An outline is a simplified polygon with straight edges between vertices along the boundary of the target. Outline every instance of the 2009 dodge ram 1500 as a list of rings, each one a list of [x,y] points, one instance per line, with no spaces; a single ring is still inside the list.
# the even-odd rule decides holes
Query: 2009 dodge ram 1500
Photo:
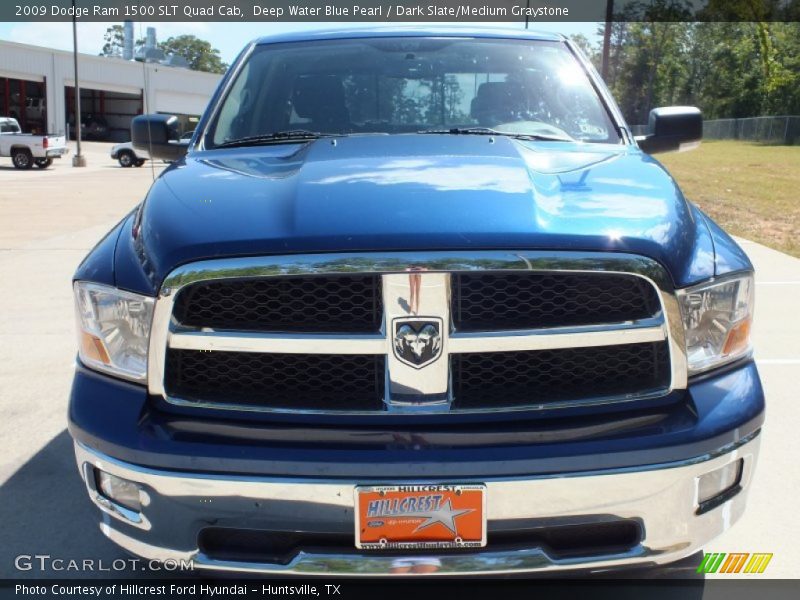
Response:
[[[160,115],[138,117],[133,142],[174,163],[156,180],[144,201],[103,239],[79,267],[74,280],[80,351],[68,415],[79,469],[107,536],[137,556],[194,560],[195,567],[274,573],[483,573],[595,569],[669,563],[697,551],[741,517],[758,453],[765,401],[749,343],[754,289],[751,263],[733,240],[690,202],[651,154],[698,144],[703,126],[699,110],[682,106],[653,110],[647,136],[635,141],[603,83],[570,41],[518,30],[345,30],[273,37],[249,44],[226,75],[188,145],[177,143],[177,119]]]

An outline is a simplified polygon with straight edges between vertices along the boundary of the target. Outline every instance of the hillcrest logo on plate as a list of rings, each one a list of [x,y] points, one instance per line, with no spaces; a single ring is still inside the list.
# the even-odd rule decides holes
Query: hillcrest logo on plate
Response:
[[[480,484],[460,485],[441,484],[356,487],[356,546],[365,549],[411,549],[418,548],[483,547],[486,542],[485,509],[485,486]]]

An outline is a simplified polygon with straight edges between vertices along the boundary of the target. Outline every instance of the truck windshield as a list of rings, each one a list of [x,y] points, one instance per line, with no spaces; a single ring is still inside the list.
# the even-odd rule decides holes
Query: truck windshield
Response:
[[[299,131],[326,134],[398,134],[419,132],[468,133],[490,129],[504,134],[618,144],[620,139],[606,109],[581,64],[564,43],[529,40],[406,37],[402,38],[372,38],[257,45],[237,74],[207,132],[205,146],[284,142],[295,138],[274,133]]]

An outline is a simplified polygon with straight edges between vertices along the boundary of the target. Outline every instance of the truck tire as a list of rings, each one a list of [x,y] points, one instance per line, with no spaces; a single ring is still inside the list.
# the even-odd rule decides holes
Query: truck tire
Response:
[[[53,158],[37,158],[34,162],[37,167],[41,169],[45,169],[51,166],[53,162]]]
[[[121,166],[125,168],[128,168],[133,166],[136,160],[136,159],[132,152],[128,150],[122,150],[118,155],[118,161]]]
[[[15,168],[20,169],[32,169],[34,162],[31,152],[26,148],[18,148],[12,150],[12,161]]]
[[[137,159],[135,163],[135,166],[138,167],[142,167],[146,161],[144,160],[146,159]]]

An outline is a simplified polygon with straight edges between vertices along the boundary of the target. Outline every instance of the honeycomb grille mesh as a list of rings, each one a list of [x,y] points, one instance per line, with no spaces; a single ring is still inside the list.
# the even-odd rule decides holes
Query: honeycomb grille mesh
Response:
[[[635,276],[600,273],[566,273],[554,272],[498,273],[485,272],[452,274],[452,310],[454,325],[460,331],[483,331],[600,324],[647,318],[659,313],[660,305],[656,289],[645,280]]]
[[[174,315],[178,322],[187,327],[207,327],[218,329],[262,331],[310,331],[328,333],[354,333],[375,332],[379,330],[382,317],[381,284],[379,275],[313,275],[297,277],[272,277],[237,280],[216,280],[192,284],[181,290],[175,302]]]
[[[168,394],[190,401],[268,408],[335,411],[344,410],[381,410],[384,385],[384,357],[380,355],[348,355],[282,354],[238,352],[207,352],[195,350],[168,349],[165,385]]]
[[[451,358],[454,393],[453,409],[505,408],[617,395],[667,388],[670,379],[668,346],[665,342],[597,347],[531,351],[453,354]]]

